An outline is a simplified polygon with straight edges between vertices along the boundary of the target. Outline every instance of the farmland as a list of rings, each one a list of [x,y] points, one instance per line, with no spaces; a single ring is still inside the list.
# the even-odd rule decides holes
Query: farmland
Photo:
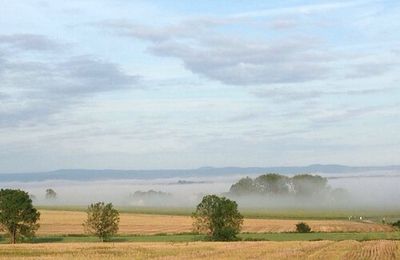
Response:
[[[121,213],[120,218],[120,234],[135,234],[146,235],[162,233],[172,234],[177,233],[192,232],[192,219],[188,216],[164,215],[128,213]],[[38,231],[37,235],[83,234],[83,229],[82,225],[87,213],[80,211],[41,210],[41,219],[40,221],[41,227]],[[314,232],[388,232],[393,230],[391,226],[374,223],[359,222],[344,220],[306,220]],[[295,225],[300,220],[290,219],[254,219],[246,218],[242,230],[244,232],[258,233],[275,232],[291,232],[295,231]]]
[[[174,259],[178,258],[183,259],[263,259],[267,258],[272,259],[387,259],[398,259],[400,256],[400,242],[396,241],[381,240],[377,241],[366,241],[362,242],[354,241],[319,241],[305,242],[301,241],[281,242],[201,242],[179,243],[107,243],[103,244],[97,243],[73,243],[51,244],[30,244],[4,245],[0,246],[0,258],[6,259],[11,257],[25,259],[59,259],[64,258],[84,259],[93,258],[122,259]]]
[[[157,209],[148,208],[144,209],[125,208],[121,210],[120,219],[120,229],[118,235],[111,238],[109,243],[100,243],[98,238],[84,234],[82,223],[87,216],[83,208],[71,207],[59,208],[41,208],[40,228],[35,238],[16,245],[8,245],[7,237],[2,237],[0,248],[0,259],[14,258],[29,259],[63,259],[68,258],[81,259],[96,258],[119,259],[176,259],[198,259],[206,257],[212,259],[247,259],[262,258],[285,259],[332,259],[397,259],[400,255],[400,234],[389,225],[385,225],[370,220],[378,220],[383,216],[395,218],[399,216],[398,212],[352,212],[352,214],[368,216],[365,221],[350,221],[344,216],[350,212],[337,212],[337,215],[330,216],[329,212],[299,211],[272,211],[268,214],[258,211],[243,211],[245,216],[242,232],[239,236],[240,242],[207,242],[204,235],[192,233],[192,221],[187,209],[161,209],[157,215]],[[295,233],[295,224],[300,221],[306,221],[312,228],[313,233]]]

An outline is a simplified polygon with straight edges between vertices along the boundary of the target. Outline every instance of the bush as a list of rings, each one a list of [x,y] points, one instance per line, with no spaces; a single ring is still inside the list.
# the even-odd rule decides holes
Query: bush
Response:
[[[392,223],[392,227],[393,226],[397,228],[400,228],[400,220],[399,220],[396,222]]]
[[[300,233],[307,233],[311,232],[311,229],[309,225],[303,222],[299,222],[301,223],[296,224],[296,231]]]

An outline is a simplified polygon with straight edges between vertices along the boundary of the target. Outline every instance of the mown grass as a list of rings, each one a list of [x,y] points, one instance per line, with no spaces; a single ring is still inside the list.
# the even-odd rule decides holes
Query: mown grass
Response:
[[[313,232],[311,233],[241,233],[239,236],[240,240],[247,241],[309,241],[328,240],[333,241],[354,240],[358,241],[379,240],[400,240],[400,232],[374,232],[362,233],[344,232],[335,233]],[[207,241],[206,236],[199,234],[192,234],[177,234],[169,235],[165,234],[153,235],[123,235],[110,238],[108,242],[184,242]],[[76,243],[101,242],[98,238],[93,236],[79,235],[68,235],[63,236],[39,236],[28,240],[20,241],[24,243]],[[3,237],[0,241],[1,244],[7,244],[9,240]]]
[[[357,209],[353,210],[346,209],[342,210],[322,209],[265,209],[243,208],[239,210],[245,218],[268,219],[277,219],[318,220],[345,220],[352,216],[357,218],[361,216],[364,219],[370,219],[379,222],[384,216],[387,220],[400,219],[400,210]],[[188,207],[116,207],[122,213],[152,214],[157,215],[169,215],[190,216],[195,209]],[[81,211],[86,211],[87,207],[85,206],[38,206],[37,209],[48,210]]]

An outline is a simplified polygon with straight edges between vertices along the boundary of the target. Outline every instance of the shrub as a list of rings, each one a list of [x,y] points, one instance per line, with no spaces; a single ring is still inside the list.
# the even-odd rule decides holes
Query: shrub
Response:
[[[311,232],[311,229],[309,225],[303,222],[299,222],[301,223],[296,224],[296,231],[300,233],[307,233]]]
[[[400,220],[399,220],[396,222],[392,223],[392,227],[393,226],[397,228],[400,228]]]

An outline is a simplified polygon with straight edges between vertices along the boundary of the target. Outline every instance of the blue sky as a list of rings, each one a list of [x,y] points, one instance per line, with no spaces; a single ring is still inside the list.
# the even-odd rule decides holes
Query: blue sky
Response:
[[[400,3],[393,1],[130,1],[123,0],[22,1],[0,1],[0,172],[38,171],[65,168],[107,168],[124,169],[191,168],[206,166],[270,166],[303,165],[315,163],[336,163],[354,165],[399,164],[400,138],[400,89],[398,85],[400,77]]]

